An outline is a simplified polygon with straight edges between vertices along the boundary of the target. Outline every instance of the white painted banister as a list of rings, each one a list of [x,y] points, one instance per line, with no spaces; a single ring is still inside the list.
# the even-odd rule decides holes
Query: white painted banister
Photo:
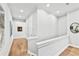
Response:
[[[37,48],[38,53],[36,53],[40,56],[51,56],[58,55],[63,51],[65,51],[63,50],[69,46],[69,44],[68,35],[64,35],[66,36],[56,37],[58,38],[53,38],[39,42],[36,43],[37,47]]]

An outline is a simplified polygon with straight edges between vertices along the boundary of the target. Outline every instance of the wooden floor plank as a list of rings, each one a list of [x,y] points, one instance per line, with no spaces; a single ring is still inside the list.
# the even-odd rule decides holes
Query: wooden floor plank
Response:
[[[28,43],[27,39],[23,38],[17,38],[19,39],[14,39],[12,45],[11,49],[10,50],[10,54],[8,55],[13,56],[24,56],[29,54],[27,54],[28,50]]]
[[[79,48],[74,48],[76,47],[69,46],[67,49],[62,52],[59,56],[79,56]]]

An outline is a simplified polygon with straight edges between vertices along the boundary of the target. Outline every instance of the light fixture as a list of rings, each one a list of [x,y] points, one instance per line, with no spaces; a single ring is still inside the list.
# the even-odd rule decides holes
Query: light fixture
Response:
[[[47,5],[46,3],[46,7],[50,7],[50,6],[49,2]]]
[[[21,18],[23,16],[19,15],[18,17]]]
[[[22,9],[19,11],[22,13],[25,11]]]
[[[61,12],[58,10],[55,12],[58,14]]]

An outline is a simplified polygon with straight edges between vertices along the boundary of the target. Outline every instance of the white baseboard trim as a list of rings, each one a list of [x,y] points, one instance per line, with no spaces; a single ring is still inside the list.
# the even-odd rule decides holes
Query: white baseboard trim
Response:
[[[69,44],[67,45],[56,54],[55,56],[59,56],[68,46],[73,46],[71,47],[79,48],[79,46],[71,44]]]
[[[67,45],[56,54],[55,56],[59,56],[69,45],[70,44]]]
[[[34,53],[32,53],[29,49],[28,52],[30,55],[31,56],[38,56]]]
[[[79,46],[73,44],[70,44],[68,45],[76,48],[79,48]]]

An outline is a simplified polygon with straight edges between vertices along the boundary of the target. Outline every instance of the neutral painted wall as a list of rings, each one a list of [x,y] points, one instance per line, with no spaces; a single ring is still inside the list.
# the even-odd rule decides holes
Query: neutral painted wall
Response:
[[[63,16],[63,17],[58,18],[57,22],[58,22],[57,26],[58,24],[57,29],[58,27],[57,32],[58,37],[59,36],[67,34],[67,16]]]
[[[34,37],[30,39],[28,39],[29,41],[29,50],[35,53],[37,53],[36,49],[37,47],[36,46],[36,42],[41,40],[45,40],[43,39],[47,38],[45,39],[56,36],[56,25],[55,27],[56,23],[56,19],[57,20],[55,16],[51,15],[50,15],[43,10],[39,10],[38,8],[37,12],[35,12],[32,14],[30,16],[27,20],[26,18],[26,33],[27,37]]]
[[[26,18],[26,33],[27,37],[30,37],[37,36],[37,12],[35,12],[31,14],[28,18],[27,20]]]
[[[10,47],[12,40],[10,36],[10,21],[12,21],[12,17],[9,9],[6,3],[1,3],[2,8],[4,9],[5,15],[5,21],[4,19],[5,23],[5,27],[4,34],[4,39],[2,43],[2,47],[0,51],[0,55],[8,55],[8,54],[10,50],[11,45]]]
[[[26,32],[27,34],[26,35],[31,38],[28,38],[29,46],[29,50],[34,53],[37,54],[38,54],[38,52],[37,46],[36,43],[40,41],[41,43],[41,41],[50,40],[50,38],[54,39],[52,38],[59,36],[57,35],[62,35],[66,33],[66,31],[67,31],[65,26],[67,26],[66,23],[66,19],[65,18],[67,17],[63,17],[59,19],[58,19],[53,15],[49,14],[43,10],[42,9],[38,9],[37,11],[38,12],[33,14],[27,19],[26,24]],[[52,46],[51,50],[54,46],[53,54],[52,54],[53,56],[55,52],[55,55],[58,50],[55,50],[55,46],[57,48],[58,46],[59,49],[63,49],[67,44],[68,46],[68,39],[66,39],[62,38],[60,41],[56,41],[50,45]],[[40,54],[42,51],[39,52]],[[46,49],[43,50],[46,51]],[[36,17],[38,18],[33,18]]]
[[[38,9],[37,12],[37,18],[38,22],[37,20],[38,26],[37,25],[38,31],[38,33],[37,33],[39,37],[39,40],[45,40],[43,39],[47,40],[45,39],[57,36],[57,19],[53,14],[49,14],[43,10],[42,9]]]
[[[72,43],[74,45],[79,46],[79,33],[72,33],[70,30],[70,25],[74,22],[78,22],[79,24],[79,10],[75,11],[71,13],[68,13],[68,33],[70,36],[70,43]]]
[[[31,36],[29,37],[35,36],[39,36],[40,40],[43,39],[51,37],[58,37],[56,36],[67,34],[67,17],[65,16],[61,17],[57,19],[54,15],[50,14],[49,14],[43,10],[42,9],[38,9],[36,13],[35,11],[27,20],[26,18],[26,30],[27,36]]]
[[[36,54],[37,53],[36,48],[37,48],[36,45],[36,41],[38,41],[37,32],[37,12],[35,12],[31,14],[28,18],[27,20],[26,18],[26,38],[28,39],[28,43],[29,47],[28,45],[29,48],[28,49],[32,52]]]
[[[15,21],[13,21],[13,36],[14,38],[19,37],[26,37],[26,32],[25,34],[26,31],[25,22]],[[17,27],[22,27],[22,31],[20,33],[17,29]]]
[[[29,37],[32,35],[32,22],[33,18],[32,20],[32,15],[27,19],[26,20],[26,36]]]
[[[56,18],[53,14],[49,14],[43,10],[42,9],[38,9],[36,13],[35,11],[33,14],[32,13],[28,19],[26,19],[26,31],[28,38],[30,35],[30,37],[34,36],[38,36],[41,38],[39,39],[44,39],[48,37],[56,37],[62,35],[67,34],[67,16],[59,17],[61,18]]]

